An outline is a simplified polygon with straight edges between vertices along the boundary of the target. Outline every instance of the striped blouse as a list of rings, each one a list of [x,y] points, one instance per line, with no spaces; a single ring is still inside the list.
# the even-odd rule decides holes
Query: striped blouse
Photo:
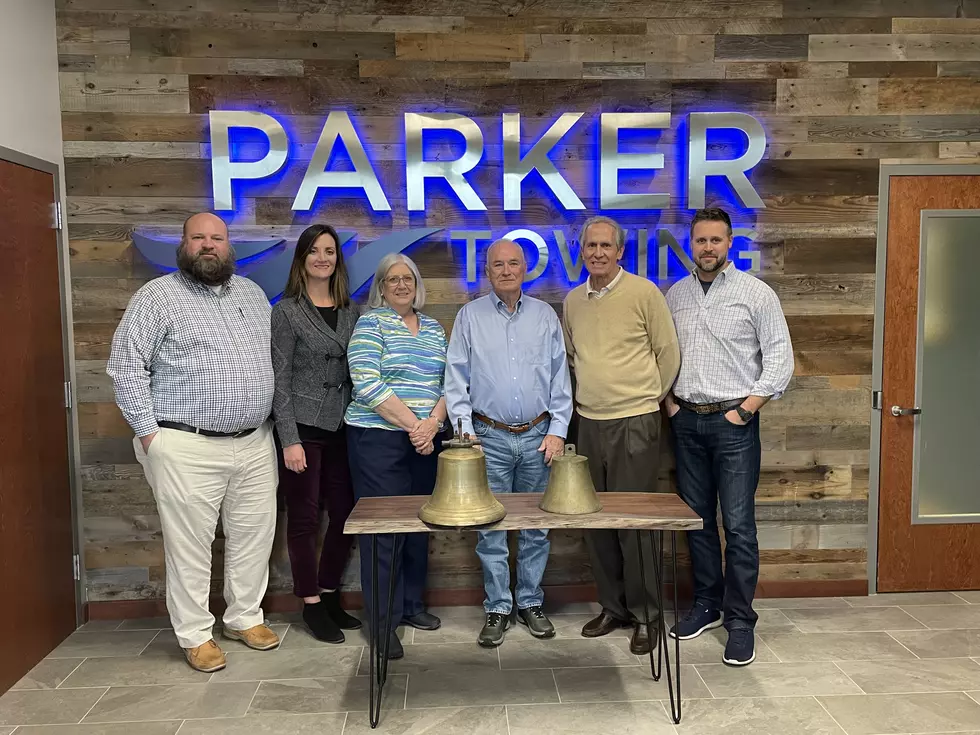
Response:
[[[420,419],[426,418],[444,394],[444,374],[446,361],[447,341],[444,329],[436,320],[417,312],[420,332],[414,336],[397,313],[389,308],[384,307],[367,312],[359,318],[347,349],[347,355],[354,391],[344,421],[350,425],[367,428],[377,428],[396,431],[400,429],[380,416],[374,409],[394,394]]]

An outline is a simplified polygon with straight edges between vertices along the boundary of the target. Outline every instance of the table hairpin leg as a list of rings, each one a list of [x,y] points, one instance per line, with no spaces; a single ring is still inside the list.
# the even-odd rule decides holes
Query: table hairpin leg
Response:
[[[390,640],[392,629],[392,613],[400,553],[399,535],[393,533],[392,554],[389,567],[389,582],[383,636],[380,611],[378,603],[378,579],[379,575],[378,534],[371,534],[372,556],[371,609],[369,613],[369,696],[370,702],[369,719],[372,730],[379,724],[389,660]]]
[[[668,685],[668,691],[670,698],[672,719],[675,724],[679,724],[682,716],[681,705],[680,643],[680,639],[677,637],[673,638],[675,650],[674,654],[676,678],[676,708],[675,704],[675,691],[671,684],[670,657],[668,650],[669,644],[667,637],[667,631],[663,616],[661,616],[661,634],[664,644],[664,651],[666,662]],[[675,626],[679,622],[678,584],[676,556],[677,552],[676,531],[671,530],[670,534],[671,542],[671,581],[673,590],[673,617]],[[660,558],[660,567],[663,571],[663,540],[661,537]]]

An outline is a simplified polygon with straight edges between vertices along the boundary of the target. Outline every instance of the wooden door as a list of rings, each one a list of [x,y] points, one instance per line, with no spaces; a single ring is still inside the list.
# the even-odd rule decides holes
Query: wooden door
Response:
[[[913,176],[891,175],[888,198],[887,253],[883,331],[882,396],[880,447],[877,582],[878,592],[980,589],[980,523],[914,523],[913,478],[916,471],[921,480],[923,472],[913,466],[916,449],[916,427],[931,406],[916,407],[916,382],[920,327],[920,238],[923,210],[961,210],[980,209],[980,176],[960,175]],[[977,401],[977,384],[959,385],[963,401]],[[893,416],[891,407],[921,409],[923,416],[909,415]],[[956,266],[975,272],[975,262],[963,261]],[[962,456],[962,463],[975,462],[975,456]],[[923,489],[920,481],[916,490],[922,498]],[[972,437],[980,427],[980,415]]]
[[[74,543],[68,444],[69,436],[64,387],[65,380],[58,242],[51,220],[56,185],[52,175],[0,159],[0,397],[0,586],[3,602],[0,606],[0,624],[5,640],[0,658],[0,694],[11,686],[76,628],[76,605],[73,566]]]

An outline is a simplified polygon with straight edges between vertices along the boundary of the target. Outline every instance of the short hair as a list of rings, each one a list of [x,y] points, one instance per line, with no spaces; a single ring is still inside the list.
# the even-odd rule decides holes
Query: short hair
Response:
[[[226,221],[218,215],[211,212],[197,212],[192,214],[185,219],[182,228],[181,242],[185,241],[187,237],[187,231],[189,223],[193,218],[203,214],[209,214],[219,220],[224,226],[227,234],[229,229]]]
[[[491,253],[496,246],[505,243],[513,244],[521,254],[521,256],[525,263],[525,267],[527,264],[527,260],[522,246],[513,240],[503,238],[495,241],[491,244],[487,251],[486,262],[486,266],[489,270],[491,262]]]
[[[731,219],[727,212],[720,208],[705,208],[696,211],[692,219],[690,227],[690,233],[693,237],[693,232],[696,225],[700,222],[723,222],[727,227],[728,236],[732,238],[733,232]]]
[[[584,246],[588,228],[597,224],[606,224],[614,227],[617,249],[621,249],[625,247],[625,243],[626,235],[625,231],[617,221],[609,217],[600,215],[591,217],[585,221],[581,228],[579,236],[579,242],[580,246]]]
[[[383,282],[389,270],[397,263],[403,263],[410,269],[415,279],[416,293],[412,305],[416,309],[422,309],[425,303],[426,293],[424,283],[416,264],[406,255],[399,253],[390,253],[380,260],[370,287],[367,305],[371,310],[384,306],[383,287]]]

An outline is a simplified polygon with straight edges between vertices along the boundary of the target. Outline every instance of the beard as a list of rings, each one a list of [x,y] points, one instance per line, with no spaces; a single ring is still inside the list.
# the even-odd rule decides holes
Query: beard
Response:
[[[229,255],[223,259],[215,250],[208,248],[203,249],[195,255],[188,253],[185,244],[180,244],[177,253],[177,265],[183,273],[207,286],[218,286],[228,281],[235,272],[234,250],[229,245]],[[214,258],[204,258],[203,256],[210,253],[214,255]]]
[[[711,273],[719,270],[727,264],[727,254],[718,256],[712,264],[707,264],[701,259],[696,259],[696,265],[702,272]]]

